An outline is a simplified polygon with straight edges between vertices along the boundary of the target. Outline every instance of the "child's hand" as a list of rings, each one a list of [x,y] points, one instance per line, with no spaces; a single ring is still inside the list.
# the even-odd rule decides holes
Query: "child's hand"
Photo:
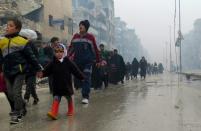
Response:
[[[42,78],[43,76],[43,72],[41,71],[39,73],[38,71],[36,75],[38,78]]]

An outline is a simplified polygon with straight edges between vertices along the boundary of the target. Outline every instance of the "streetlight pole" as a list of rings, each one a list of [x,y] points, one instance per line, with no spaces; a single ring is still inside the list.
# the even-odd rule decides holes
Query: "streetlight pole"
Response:
[[[169,42],[170,46],[170,72],[172,72],[172,54],[171,47],[172,49],[171,45],[172,43],[171,30],[171,26],[169,26],[170,30],[170,44]]]
[[[165,59],[166,61],[166,69],[168,72],[168,42],[165,43],[166,55]]]
[[[181,54],[182,56],[181,43],[182,38],[181,29],[181,4],[180,0],[179,1],[179,35],[180,41],[179,39],[180,44],[179,42],[180,47],[179,45],[180,50],[179,48],[180,52],[180,74],[182,71],[182,58]]]

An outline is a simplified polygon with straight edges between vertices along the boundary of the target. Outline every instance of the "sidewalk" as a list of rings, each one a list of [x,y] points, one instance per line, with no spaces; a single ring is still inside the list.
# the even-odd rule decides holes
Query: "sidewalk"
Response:
[[[181,74],[185,75],[187,79],[191,79],[189,78],[193,77],[201,79],[201,70],[193,70],[189,71],[183,71]]]

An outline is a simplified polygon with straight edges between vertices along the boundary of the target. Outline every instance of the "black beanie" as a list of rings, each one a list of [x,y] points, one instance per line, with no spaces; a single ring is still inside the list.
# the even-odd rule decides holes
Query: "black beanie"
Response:
[[[87,32],[90,26],[90,24],[88,20],[82,20],[84,21],[80,21],[79,26],[81,24],[85,26]]]

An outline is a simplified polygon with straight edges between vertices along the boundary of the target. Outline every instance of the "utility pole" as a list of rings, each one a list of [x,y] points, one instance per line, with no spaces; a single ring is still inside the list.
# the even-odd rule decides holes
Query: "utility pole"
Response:
[[[164,43],[163,52],[163,61],[164,69],[166,69],[166,45]]]
[[[172,49],[171,45],[172,43],[171,30],[171,26],[169,26],[170,32],[170,43],[169,41],[170,47],[170,72],[172,72],[172,52],[171,47]]]
[[[181,54],[182,56],[181,43],[182,38],[181,27],[181,4],[180,0],[179,1],[179,37],[180,41],[179,39],[180,44],[179,42],[180,47],[179,45],[180,49],[180,74],[182,71],[182,58]]]
[[[167,50],[168,46],[168,42],[165,43],[166,55],[165,59],[166,61],[166,69],[168,72],[168,48]]]

